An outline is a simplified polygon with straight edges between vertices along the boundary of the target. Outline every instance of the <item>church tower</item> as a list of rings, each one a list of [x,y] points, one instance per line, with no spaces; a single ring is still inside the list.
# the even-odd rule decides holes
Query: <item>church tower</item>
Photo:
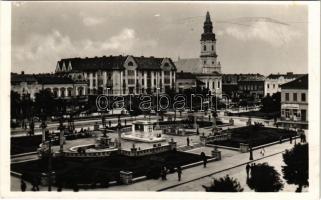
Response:
[[[213,32],[213,27],[209,12],[206,13],[206,18],[203,26],[204,32],[202,33],[200,42],[201,44],[201,53],[200,57],[202,69],[202,72],[207,74],[216,72],[221,73],[221,67],[219,62],[217,62],[216,45],[216,40],[215,35]]]

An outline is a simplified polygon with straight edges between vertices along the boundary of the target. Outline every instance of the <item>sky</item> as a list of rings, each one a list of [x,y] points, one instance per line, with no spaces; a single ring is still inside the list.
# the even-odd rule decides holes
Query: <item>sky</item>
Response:
[[[189,2],[164,3],[158,2],[26,2],[22,3],[18,2],[12,4],[12,72],[35,73],[54,72],[58,59],[74,57],[90,57],[107,55],[123,55],[169,57],[175,60],[179,58],[195,58],[200,56],[200,36],[203,30],[203,23],[205,19],[206,11],[210,12],[216,38],[218,59],[221,63],[223,73],[259,73],[263,74],[292,72],[297,73],[308,73],[308,8],[304,5],[290,4],[286,5],[278,4],[233,4],[206,2],[201,3]]]

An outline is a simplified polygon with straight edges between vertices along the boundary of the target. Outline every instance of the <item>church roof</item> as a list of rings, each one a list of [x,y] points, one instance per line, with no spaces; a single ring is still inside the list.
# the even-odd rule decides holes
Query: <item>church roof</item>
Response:
[[[202,73],[201,61],[200,58],[190,58],[186,59],[180,59],[176,61],[175,62],[175,66],[176,64],[177,71],[181,71],[195,73]]]
[[[281,89],[308,89],[308,74],[306,74],[294,80],[287,83],[281,85]]]

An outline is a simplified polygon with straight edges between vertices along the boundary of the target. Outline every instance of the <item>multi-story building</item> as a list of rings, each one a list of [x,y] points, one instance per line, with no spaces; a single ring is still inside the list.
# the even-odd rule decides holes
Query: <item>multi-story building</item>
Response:
[[[308,128],[308,75],[304,75],[290,82],[281,85],[281,118],[278,123],[285,127],[300,128]]]
[[[89,58],[72,58],[62,59],[57,63],[56,72],[58,74],[66,74],[74,80],[84,80],[89,81],[88,94],[97,94],[122,95],[137,94],[152,93],[156,93],[158,88],[160,93],[170,89],[175,89],[176,73],[176,67],[170,58],[141,57],[127,56],[120,56],[108,56]]]
[[[259,74],[222,74],[222,93],[232,99],[234,98],[245,97],[253,97],[260,98],[264,95],[262,93],[264,88],[264,87],[262,89],[262,83],[264,85],[264,76]]]
[[[11,73],[11,90],[19,93],[21,97],[27,97],[31,99],[35,99],[35,94],[42,90],[47,90],[51,91],[56,98],[68,98],[78,96],[85,96],[87,89],[87,83],[83,81],[79,80],[75,81],[68,77],[55,75],[56,74],[26,74],[25,75],[23,71],[21,74]]]
[[[197,86],[197,81],[196,77],[193,73],[185,72],[177,72],[176,75],[176,90],[177,92],[181,92],[187,89],[192,88],[196,88]]]
[[[222,87],[221,64],[217,59],[216,44],[216,37],[214,32],[213,34],[213,26],[210,15],[207,11],[205,21],[203,27],[203,31],[200,42],[201,47],[200,58],[184,59],[179,59],[175,63],[179,71],[189,72],[194,74],[198,80],[205,84],[202,86],[208,88],[211,93],[221,97],[222,93]]]
[[[239,95],[243,98],[250,98],[255,100],[255,101],[263,98],[264,94],[264,82],[265,78],[263,75],[257,74],[252,74],[249,76],[243,76],[239,79],[238,83]]]
[[[281,88],[280,87],[281,85],[294,80],[299,77],[303,75],[304,74],[294,74],[291,72],[289,72],[285,74],[271,74],[265,78],[265,85],[264,94],[265,96],[270,95],[271,97],[274,93],[281,92]]]

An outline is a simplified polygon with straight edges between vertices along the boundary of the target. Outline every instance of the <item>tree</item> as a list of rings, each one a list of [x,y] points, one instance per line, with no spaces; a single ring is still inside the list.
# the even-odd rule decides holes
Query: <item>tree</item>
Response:
[[[281,94],[282,93],[278,92],[276,93],[275,93],[271,96],[267,96],[262,99],[262,106],[261,111],[267,113],[271,113],[275,112],[276,113],[280,113],[281,105]]]
[[[15,92],[16,91],[11,91],[10,99],[11,101],[11,118],[20,118],[21,114],[21,101],[19,93]]]
[[[250,172],[251,176],[250,177],[247,181],[247,183],[249,187],[257,192],[277,192],[283,189],[283,183],[280,177],[280,174],[275,170],[273,166],[270,166],[266,163],[262,163],[251,167],[251,171]]]
[[[212,184],[208,187],[203,185],[203,189],[204,188],[206,192],[241,192],[244,190],[240,185],[240,183],[236,180],[238,179],[231,178],[227,175],[224,177],[222,177],[218,179],[214,179]]]
[[[35,113],[39,114],[38,115],[38,117],[49,116],[50,116],[54,115],[57,107],[54,97],[52,92],[48,90],[40,90],[39,92],[35,94]]]
[[[305,187],[309,185],[308,178],[309,169],[308,162],[308,145],[307,143],[305,144],[298,144],[294,146],[291,150],[287,150],[283,155],[283,160],[286,165],[282,167],[283,177],[287,182],[289,184],[293,184],[298,185],[296,192],[301,192],[303,187]]]

